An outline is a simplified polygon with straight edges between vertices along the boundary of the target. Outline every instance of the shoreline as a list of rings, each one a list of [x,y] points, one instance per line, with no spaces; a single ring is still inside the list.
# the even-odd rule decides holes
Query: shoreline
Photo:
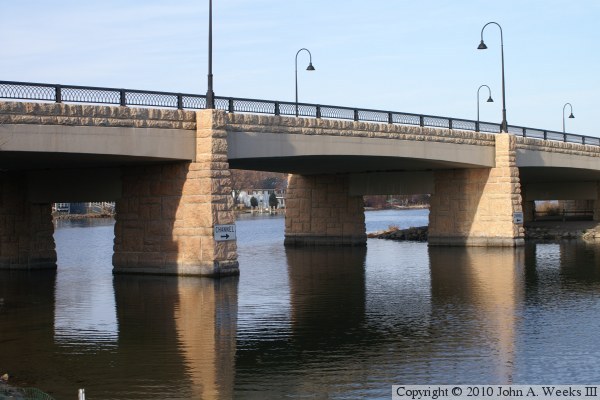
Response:
[[[57,213],[53,213],[51,217],[55,220],[76,220],[92,218],[115,218],[116,214],[115,213],[87,214],[75,214]],[[280,208],[272,211],[264,210],[237,209],[233,210],[236,215],[241,214],[285,214],[285,208]],[[407,206],[384,208],[378,208],[364,207],[365,211],[376,211],[399,210],[425,209],[429,209],[429,205],[410,205],[412,206]]]
[[[101,214],[52,214],[53,220],[73,220],[101,218],[115,218],[115,213],[103,213]]]

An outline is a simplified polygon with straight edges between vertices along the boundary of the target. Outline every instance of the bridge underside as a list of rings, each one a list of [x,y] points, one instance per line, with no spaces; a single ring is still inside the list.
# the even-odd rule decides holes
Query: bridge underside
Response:
[[[413,171],[425,171],[473,168],[472,164],[439,160],[430,160],[414,158],[406,158],[351,155],[335,155],[331,156],[321,155],[304,155],[289,157],[271,157],[239,159],[240,158],[230,159],[230,167],[234,169],[256,170],[272,172],[289,173],[301,175],[314,175],[323,174],[324,170],[329,174],[364,173]]]

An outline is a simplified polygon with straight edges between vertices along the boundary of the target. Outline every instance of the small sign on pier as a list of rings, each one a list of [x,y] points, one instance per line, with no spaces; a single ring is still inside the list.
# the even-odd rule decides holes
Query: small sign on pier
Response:
[[[230,225],[214,225],[214,241],[225,241],[236,240],[236,229],[234,224]]]
[[[523,218],[524,220],[523,213],[524,212],[514,212],[513,215],[513,222],[516,224],[523,224]]]

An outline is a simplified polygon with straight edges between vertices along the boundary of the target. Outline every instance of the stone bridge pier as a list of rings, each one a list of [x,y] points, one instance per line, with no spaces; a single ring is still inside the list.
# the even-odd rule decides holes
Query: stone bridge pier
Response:
[[[239,273],[236,241],[215,242],[213,230],[216,224],[235,224],[229,167],[227,159],[227,148],[224,113],[205,110],[196,113],[196,155],[194,161],[169,164],[122,168],[122,196],[116,203],[115,239],[113,261],[114,273],[133,273],[212,276],[235,275]]]
[[[14,172],[0,172],[0,268],[21,269],[56,269],[57,257],[53,235],[54,229],[52,220],[50,203],[31,203],[27,197],[27,179],[26,174]]]
[[[495,166],[491,168],[479,168],[439,171],[435,172],[435,189],[431,197],[429,229],[429,245],[488,246],[520,246],[524,244],[523,213],[519,172],[516,162],[516,136],[503,133],[495,135]]]
[[[364,217],[364,208],[362,196],[350,195],[348,177],[347,175],[313,175],[309,176],[295,175],[289,175],[286,204],[285,235],[285,244],[298,246],[311,245],[344,245],[357,246],[366,245],[366,235]]]

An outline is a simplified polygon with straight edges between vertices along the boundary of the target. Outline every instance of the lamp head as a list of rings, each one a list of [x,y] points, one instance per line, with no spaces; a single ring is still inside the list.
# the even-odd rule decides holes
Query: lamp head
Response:
[[[310,71],[314,71],[315,69],[313,65],[312,66],[312,62],[311,61],[306,69],[306,70]]]
[[[494,102],[491,96],[489,96],[489,98],[487,100],[488,103]]]
[[[568,118],[575,118],[572,112],[571,113]]]
[[[482,39],[477,49],[487,49],[487,47],[484,42],[483,39]]]

